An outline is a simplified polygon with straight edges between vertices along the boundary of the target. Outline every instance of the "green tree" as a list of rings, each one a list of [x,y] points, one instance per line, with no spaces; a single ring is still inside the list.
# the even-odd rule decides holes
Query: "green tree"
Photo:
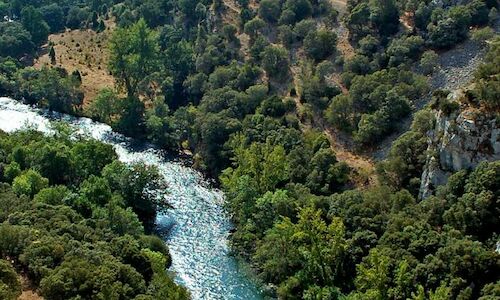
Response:
[[[102,172],[103,177],[108,181],[108,185],[112,188],[112,191],[119,192],[122,196],[127,207],[131,207],[138,216],[140,221],[143,223],[146,232],[151,232],[154,226],[156,214],[166,210],[170,206],[166,202],[162,195],[166,192],[166,184],[156,168],[152,166],[148,166],[143,164],[137,164],[130,166],[115,161],[104,168]]]
[[[258,34],[259,33],[265,28],[266,24],[263,20],[257,17],[256,17],[251,20],[245,23],[244,28],[244,32],[249,35],[252,41],[254,41]]]
[[[306,0],[288,0],[284,3],[283,8],[283,12],[288,11],[292,11],[295,16],[294,22],[297,22],[302,20],[312,15],[312,6],[310,1]]]
[[[0,298],[7,300],[14,300],[18,298],[21,294],[21,284],[19,281],[17,274],[10,264],[10,263],[5,260],[0,260]]]
[[[47,40],[49,32],[49,27],[43,19],[43,17],[39,10],[31,6],[25,6],[21,12],[21,21],[24,27],[31,34],[33,42],[36,44],[41,44]]]
[[[0,56],[5,57],[9,56],[13,57],[18,58],[26,54],[31,54],[35,51],[35,46],[32,40],[31,34],[23,27],[21,23],[15,21],[13,22],[0,22]]]
[[[332,222],[328,225],[321,217],[321,211],[310,208],[305,208],[300,211],[298,216],[297,231],[295,234],[303,260],[303,268],[308,278],[314,278],[316,283],[322,285],[334,285],[338,282],[339,276],[342,270],[343,259],[347,249],[347,243],[345,239],[345,228],[341,218],[333,218]]]
[[[337,37],[335,33],[329,30],[321,29],[316,31],[312,31],[305,37],[304,42],[304,48],[307,54],[312,58],[318,61],[325,59],[336,51],[336,47]]]
[[[178,143],[178,138],[176,130],[176,126],[173,119],[169,114],[169,109],[167,105],[160,100],[156,100],[151,108],[147,109],[146,114],[146,127],[148,131],[148,137],[154,142],[158,145],[163,147],[170,148],[175,147]]]
[[[32,197],[38,193],[39,191],[48,186],[48,180],[40,175],[40,173],[30,169],[25,172],[14,179],[12,186],[14,192],[18,195],[26,195]]]
[[[150,75],[157,71],[159,67],[158,59],[159,47],[157,33],[149,29],[144,19],[142,19],[128,28],[117,28],[114,32],[110,40],[110,54],[109,69],[116,78],[119,85],[124,88],[130,99],[144,92],[138,87],[152,84]]]
[[[35,195],[34,200],[35,202],[44,203],[51,205],[60,205],[64,204],[66,197],[70,196],[71,192],[66,186],[62,185],[57,186],[45,188],[41,190]]]
[[[88,105],[87,110],[88,114],[93,118],[97,119],[97,120],[108,124],[112,124],[113,118],[119,113],[118,108],[120,99],[114,90],[107,88],[103,88],[105,89],[100,90],[98,94],[94,100]]]
[[[51,33],[62,31],[60,30],[64,29],[65,23],[64,12],[60,5],[56,3],[51,3],[51,4],[44,6],[40,7],[40,11],[43,16],[43,18],[48,25],[49,25],[50,31]]]
[[[284,218],[275,224],[272,229],[269,230],[263,240],[258,246],[254,259],[262,265],[262,275],[266,280],[277,283],[280,283],[284,281],[300,267],[301,261],[300,252],[294,244],[295,226],[289,218]]]
[[[422,54],[420,61],[420,67],[421,67],[424,74],[430,74],[434,72],[434,71],[438,65],[438,56],[434,51],[430,50],[428,50]]]
[[[367,298],[368,299],[378,299],[380,300],[388,298],[388,291],[391,278],[390,259],[379,249],[376,248],[372,250],[362,263],[357,266],[356,288],[362,293],[361,299]]]
[[[49,57],[51,61],[51,64],[55,65],[56,63],[56,55],[55,50],[53,46],[51,46],[49,52]]]
[[[276,46],[269,46],[264,49],[262,56],[262,65],[264,69],[269,75],[271,77],[281,81],[285,79],[289,75],[289,70],[288,51],[282,47]]]
[[[260,2],[259,9],[259,16],[263,19],[269,22],[273,23],[277,21],[280,16],[281,11],[280,10],[280,1],[276,0],[264,0]]]

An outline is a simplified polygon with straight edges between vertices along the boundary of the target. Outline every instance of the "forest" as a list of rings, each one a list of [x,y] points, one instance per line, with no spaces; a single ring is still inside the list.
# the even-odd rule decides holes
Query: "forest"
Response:
[[[192,153],[193,166],[215,180],[225,194],[227,211],[235,227],[230,238],[232,251],[249,265],[265,288],[264,297],[284,299],[433,299],[500,299],[500,255],[498,251],[500,220],[500,162],[487,162],[455,173],[429,198],[419,199],[420,180],[428,153],[428,133],[436,123],[433,109],[452,113],[464,105],[448,101],[449,90],[433,90],[428,79],[436,72],[439,55],[474,37],[487,51],[467,93],[466,105],[496,114],[500,113],[500,38],[494,29],[498,21],[498,1],[348,0],[342,9],[329,0],[78,0],[0,0],[0,96],[9,96],[49,110],[90,117],[130,137],[150,141],[168,151]],[[0,299],[16,299],[20,293],[19,273],[27,277],[45,299],[189,299],[189,291],[176,284],[166,269],[171,264],[167,246],[155,233],[155,216],[170,206],[143,193],[144,189],[168,190],[155,169],[142,164],[128,165],[119,162],[112,147],[92,140],[72,138],[66,127],[49,137],[30,130],[0,136]],[[91,101],[85,100],[84,71],[66,69],[49,35],[68,34],[75,29],[109,33],[107,70],[115,85],[101,89]],[[343,137],[349,151],[363,158],[401,127],[402,120],[412,117],[411,128],[394,140],[384,159],[373,163],[370,173],[341,158],[331,132]],[[38,68],[32,62],[45,54],[51,63]],[[344,26],[349,38],[337,29]],[[428,97],[427,106],[419,104]]]
[[[6,260],[1,260],[0,295],[2,299],[17,299],[21,286],[17,275],[12,267],[11,262],[37,286],[46,299],[167,299],[189,299],[188,292],[175,284],[166,270],[170,263],[168,249],[161,238],[152,234],[156,213],[168,208],[168,204],[143,192],[145,188],[152,190],[164,191],[164,184],[155,169],[142,164],[128,165],[118,162],[113,147],[91,140],[71,138],[68,128],[62,128],[50,138],[36,131],[22,131],[12,134],[2,133],[0,137],[2,169],[0,193],[0,255]]]

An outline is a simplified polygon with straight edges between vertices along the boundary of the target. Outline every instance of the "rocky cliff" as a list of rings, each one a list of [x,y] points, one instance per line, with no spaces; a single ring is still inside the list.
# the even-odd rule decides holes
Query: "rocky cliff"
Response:
[[[485,111],[484,109],[474,109],[462,104],[458,110],[447,114],[441,110],[435,110],[436,116],[436,123],[434,129],[429,132],[429,141],[426,164],[423,171],[419,196],[422,199],[431,195],[439,185],[445,184],[449,176],[453,173],[460,170],[473,168],[482,161],[494,161],[500,159],[500,118],[498,118],[498,113]],[[463,97],[463,92],[458,91],[448,94],[448,100],[451,102],[456,102]]]

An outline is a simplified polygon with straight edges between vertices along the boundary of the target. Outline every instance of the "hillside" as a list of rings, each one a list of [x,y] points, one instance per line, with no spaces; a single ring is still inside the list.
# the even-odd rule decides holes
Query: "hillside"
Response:
[[[472,299],[495,299],[498,295],[499,254],[498,247],[500,172],[498,158],[499,72],[498,1],[330,0],[251,0],[93,1],[76,5],[70,1],[29,4],[1,3],[0,10],[6,17],[0,24],[0,93],[48,110],[92,118],[131,138],[157,154],[193,153],[187,163],[214,182],[224,195],[219,197],[197,187],[195,193],[181,187],[175,190],[181,226],[168,227],[187,234],[172,266],[197,265],[177,281],[192,288],[193,298],[244,298],[225,286],[241,274],[215,252],[226,253],[225,236],[229,236],[230,255],[245,261],[261,286],[262,297],[284,299]],[[123,268],[130,275],[115,280],[135,288],[113,290],[124,299],[184,299],[189,295],[160,267],[143,235],[154,231],[155,202],[144,195],[147,181],[141,168],[127,171],[110,160],[100,173],[77,173],[103,157],[59,133],[52,138],[57,148],[41,138],[23,145],[23,138],[31,132],[4,136],[0,148],[5,197],[19,204],[15,212],[7,211],[0,226],[43,226],[43,216],[25,220],[25,211],[43,213],[61,209],[68,217],[61,227],[81,226],[95,238],[75,234],[60,243],[74,251],[91,252],[100,244],[99,257],[110,258],[108,264],[83,256],[59,255],[57,249],[48,254],[44,271],[37,271],[37,260],[24,259],[40,246],[33,236],[16,256],[13,266],[4,267],[9,275],[27,269],[34,291],[46,300],[88,296],[89,290],[79,290],[64,274],[76,264],[86,280],[85,269],[90,268],[102,278],[114,278],[113,268]],[[51,190],[63,184],[74,195],[61,202],[50,202],[37,211],[40,190],[19,183],[32,180]],[[103,233],[98,225],[113,216],[116,203],[123,223],[142,224],[143,230]],[[183,212],[208,202],[223,201],[224,208],[211,206],[193,214]],[[214,281],[198,276],[200,268],[213,271]],[[132,258],[118,251],[125,239],[132,252]],[[209,224],[219,235],[192,229]],[[209,239],[217,239],[222,250],[208,249]],[[0,259],[8,259],[7,248],[0,243]],[[200,180],[173,174],[176,182]],[[51,172],[50,156],[61,172]],[[51,238],[60,228],[55,225],[46,234]],[[162,248],[158,257],[168,259],[168,251]],[[162,292],[155,289],[160,282],[167,285]],[[92,281],[93,289],[109,292]],[[81,150],[90,157],[80,161]],[[253,299],[255,289],[245,287]],[[195,256],[199,252],[209,252],[210,256]],[[151,271],[159,281],[150,281]]]
[[[52,34],[48,36],[48,43],[42,46],[42,54],[35,62],[34,66],[39,69],[43,66],[60,67],[65,68],[70,74],[74,71],[80,72],[82,80],[81,88],[85,96],[84,103],[87,104],[95,98],[101,89],[106,88],[112,88],[115,86],[113,77],[108,70],[108,58],[109,54],[107,49],[109,42],[109,37],[115,25],[112,21],[106,20],[106,31],[98,33],[90,29],[79,29],[69,30],[59,33]],[[56,61],[53,65],[48,53],[53,44],[56,56]]]

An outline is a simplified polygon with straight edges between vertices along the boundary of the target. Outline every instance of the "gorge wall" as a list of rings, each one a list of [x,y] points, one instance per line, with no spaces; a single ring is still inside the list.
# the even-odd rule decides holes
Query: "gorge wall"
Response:
[[[447,114],[440,110],[435,110],[436,118],[435,128],[429,132],[429,139],[426,164],[423,171],[419,196],[422,199],[428,197],[435,191],[438,186],[445,184],[449,176],[454,172],[464,169],[469,169],[473,168],[482,161],[493,161],[500,160],[500,126],[497,113],[488,111],[484,109],[472,108],[463,104],[457,111]],[[464,92],[460,90],[451,93],[447,96],[449,101],[456,102],[464,96]]]

